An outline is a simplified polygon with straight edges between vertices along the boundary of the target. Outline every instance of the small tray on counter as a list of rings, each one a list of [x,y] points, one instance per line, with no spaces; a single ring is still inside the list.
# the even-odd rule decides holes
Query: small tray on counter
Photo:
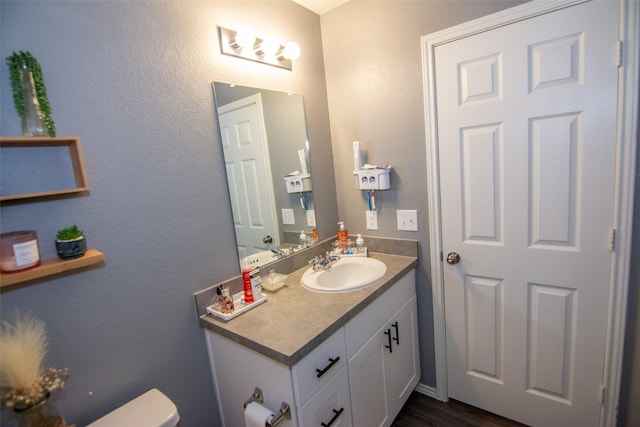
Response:
[[[335,252],[330,255],[332,255],[340,257],[368,257],[368,251],[367,247],[363,247],[360,252],[355,253],[353,252],[349,253],[345,253]],[[353,250],[352,248],[351,251]]]
[[[219,307],[217,303],[209,306],[205,309],[208,313],[225,321],[230,320],[242,314],[247,311],[252,309],[263,303],[267,301],[267,296],[263,294],[256,300],[252,303],[248,304],[243,304],[244,294],[242,291],[233,295],[234,305],[235,310],[231,313],[222,313],[219,309]]]

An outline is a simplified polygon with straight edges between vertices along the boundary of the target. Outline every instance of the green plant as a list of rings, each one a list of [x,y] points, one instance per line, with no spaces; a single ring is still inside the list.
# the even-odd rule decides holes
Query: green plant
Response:
[[[83,236],[83,231],[78,229],[79,228],[75,225],[58,230],[57,235],[57,240],[72,240],[77,239]]]
[[[51,109],[47,96],[41,66],[34,56],[29,51],[14,51],[6,60],[10,73],[10,80],[14,103],[18,115],[23,116],[25,112],[25,101],[23,89],[24,70],[28,68],[31,72],[38,102],[43,118],[42,118],[47,130],[48,135],[52,137],[56,137],[56,131],[54,122],[51,116]]]

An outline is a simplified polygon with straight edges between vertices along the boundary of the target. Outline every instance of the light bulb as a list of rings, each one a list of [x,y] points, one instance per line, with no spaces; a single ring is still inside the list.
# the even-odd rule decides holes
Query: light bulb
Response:
[[[278,40],[272,37],[267,37],[262,41],[261,45],[261,49],[265,56],[274,56],[278,51],[280,47]]]
[[[236,33],[235,37],[231,42],[233,48],[240,48],[248,46],[252,46],[254,43],[256,38],[254,34],[250,31],[245,29],[241,29]]]
[[[293,60],[297,59],[300,55],[301,50],[299,45],[297,43],[293,42],[287,42],[285,45],[282,55],[284,58],[288,59]]]

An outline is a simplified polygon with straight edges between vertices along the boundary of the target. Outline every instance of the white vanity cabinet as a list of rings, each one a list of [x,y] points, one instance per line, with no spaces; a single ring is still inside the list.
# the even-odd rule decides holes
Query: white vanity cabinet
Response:
[[[348,362],[353,422],[355,426],[389,426],[400,410],[419,381],[420,375],[417,322],[417,306],[414,285],[414,273],[404,277],[394,288],[393,293],[376,301],[345,326],[345,331],[347,342]],[[389,311],[394,313],[388,317]]]
[[[292,419],[283,421],[279,426],[326,427],[365,427],[390,425],[419,380],[420,374],[419,366],[415,285],[415,273],[412,269],[395,284],[293,366],[288,366],[210,330],[205,331],[211,366],[223,425],[228,427],[245,426],[243,404],[257,387],[262,388],[265,406],[276,412],[284,401],[291,406]]]
[[[347,368],[343,367],[331,379],[325,386],[321,388],[315,396],[302,406],[299,412],[300,426],[308,426],[347,427],[352,426],[352,421]]]
[[[351,413],[346,372],[346,358],[343,327],[333,334],[291,368],[237,343],[210,331],[206,331],[206,338],[220,412],[224,425],[229,427],[244,426],[244,411],[243,404],[251,395],[256,386],[263,391],[264,405],[276,413],[284,401],[291,406],[292,420],[284,420],[279,426],[325,425],[351,427]]]
[[[286,366],[216,333],[205,329],[205,334],[221,420],[223,426],[230,427],[245,426],[244,411],[243,403],[252,396],[255,388],[258,387],[263,391],[264,405],[276,413],[283,402],[290,404],[292,419],[283,421],[279,426],[286,427],[298,426],[290,369]]]

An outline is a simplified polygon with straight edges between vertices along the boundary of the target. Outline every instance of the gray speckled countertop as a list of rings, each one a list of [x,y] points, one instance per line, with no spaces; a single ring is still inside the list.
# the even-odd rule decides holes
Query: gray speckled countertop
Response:
[[[289,273],[285,287],[274,293],[264,292],[267,296],[266,302],[226,322],[198,309],[200,326],[226,337],[287,366],[293,366],[318,345],[341,327],[380,295],[395,284],[406,273],[418,265],[418,258],[414,256],[391,255],[371,252],[369,256],[383,261],[387,267],[386,275],[375,284],[363,289],[344,293],[321,293],[307,290],[300,282],[303,273],[309,268],[307,265]]]

